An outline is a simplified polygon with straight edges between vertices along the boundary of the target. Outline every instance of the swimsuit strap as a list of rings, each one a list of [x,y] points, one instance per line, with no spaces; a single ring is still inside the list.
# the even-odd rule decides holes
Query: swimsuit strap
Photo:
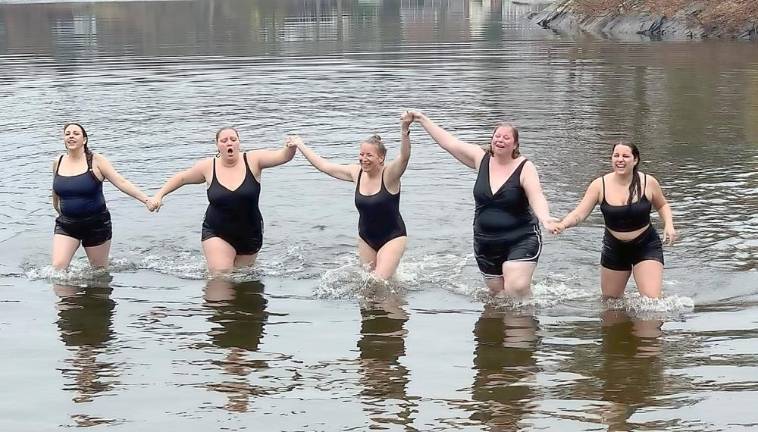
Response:
[[[605,185],[604,174],[602,177],[601,175],[602,185],[603,201],[607,202],[606,200],[606,196]]]
[[[65,155],[61,155],[58,160],[58,164],[56,166],[55,174],[57,175],[64,156]]]
[[[248,163],[247,157],[247,153],[245,152],[243,152],[243,158],[246,168],[246,170],[251,172],[250,169],[250,167]]]

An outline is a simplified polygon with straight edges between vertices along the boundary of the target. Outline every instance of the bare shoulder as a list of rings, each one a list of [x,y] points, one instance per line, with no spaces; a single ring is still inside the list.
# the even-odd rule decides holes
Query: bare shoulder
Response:
[[[644,173],[640,173],[642,176],[644,181],[648,184],[660,187],[660,184],[658,180],[653,176],[649,174]]]
[[[52,167],[54,171],[57,169],[58,165],[62,159],[65,154],[61,154],[59,155],[53,159]]]

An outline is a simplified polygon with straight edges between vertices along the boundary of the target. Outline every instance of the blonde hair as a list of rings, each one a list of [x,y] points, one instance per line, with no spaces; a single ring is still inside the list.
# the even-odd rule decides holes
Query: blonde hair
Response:
[[[380,156],[384,158],[386,155],[386,148],[381,138],[378,134],[374,134],[363,142],[374,145],[377,149]]]

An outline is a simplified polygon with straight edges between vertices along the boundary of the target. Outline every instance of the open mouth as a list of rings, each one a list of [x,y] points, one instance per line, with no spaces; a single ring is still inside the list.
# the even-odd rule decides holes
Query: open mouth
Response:
[[[229,155],[229,156],[233,155],[234,151],[234,149],[230,147],[230,148],[227,149],[227,155]]]

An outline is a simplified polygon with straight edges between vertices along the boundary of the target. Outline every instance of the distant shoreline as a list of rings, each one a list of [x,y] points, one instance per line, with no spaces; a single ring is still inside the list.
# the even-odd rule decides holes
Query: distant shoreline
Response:
[[[723,39],[758,40],[758,3],[754,0],[723,0],[717,3],[710,1],[678,0],[641,0],[630,6],[622,0],[607,0],[603,2],[596,0],[558,0],[542,11],[531,15],[530,19],[539,25],[563,33],[589,33],[605,37],[626,39],[644,37],[652,39],[667,39],[676,40]]]

